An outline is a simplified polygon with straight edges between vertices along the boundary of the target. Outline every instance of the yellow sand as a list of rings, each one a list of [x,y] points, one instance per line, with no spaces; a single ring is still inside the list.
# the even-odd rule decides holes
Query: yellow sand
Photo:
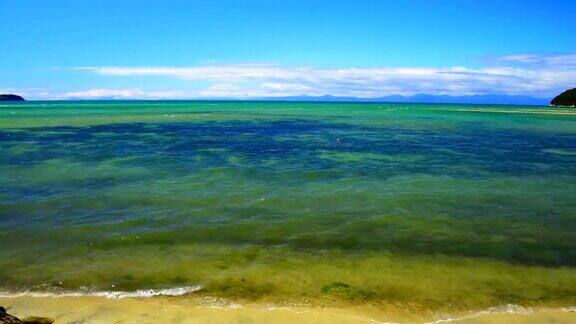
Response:
[[[514,324],[542,324],[546,323],[563,324],[576,323],[576,312],[572,311],[542,310],[537,312],[531,313],[516,314],[512,313],[498,314],[485,314],[470,318],[466,318],[449,322],[450,323],[486,324],[495,324],[499,323]]]
[[[271,305],[245,305],[241,306],[215,299],[200,302],[196,299],[186,298],[163,297],[136,299],[108,299],[100,297],[13,297],[9,298],[1,297],[0,304],[9,309],[9,313],[22,318],[33,316],[51,317],[58,323],[320,323],[480,323],[576,323],[576,313],[572,310],[540,310],[536,312],[516,313],[481,313],[456,316],[462,318],[451,320],[435,320],[429,316],[417,315],[409,316],[386,312],[381,309],[373,309],[368,306],[351,308],[275,307]]]

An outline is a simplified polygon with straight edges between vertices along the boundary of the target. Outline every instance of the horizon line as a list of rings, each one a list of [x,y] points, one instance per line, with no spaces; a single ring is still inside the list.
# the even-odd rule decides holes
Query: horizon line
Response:
[[[22,101],[0,101],[0,104],[18,104],[40,102],[112,102],[116,101],[125,102],[189,102],[191,101],[198,102],[283,102],[318,103],[339,103],[362,104],[408,104],[451,105],[491,105],[514,106],[524,106],[551,107],[551,104],[523,103],[498,103],[480,102],[476,103],[464,102],[437,102],[415,101],[411,102],[393,101],[363,100],[306,100],[279,98],[278,99],[268,98],[184,98],[174,99],[150,98],[143,99],[129,98],[68,98],[66,99],[33,99]]]

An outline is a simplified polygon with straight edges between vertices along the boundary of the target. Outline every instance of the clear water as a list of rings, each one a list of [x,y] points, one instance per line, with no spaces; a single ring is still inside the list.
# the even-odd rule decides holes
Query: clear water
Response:
[[[575,304],[576,292],[576,110],[539,107],[399,104],[230,102],[35,102],[0,105],[0,290],[11,292],[24,291],[132,290],[202,285],[201,294],[231,298],[288,302],[403,304],[432,308],[453,307],[469,308],[512,303],[525,304]]]

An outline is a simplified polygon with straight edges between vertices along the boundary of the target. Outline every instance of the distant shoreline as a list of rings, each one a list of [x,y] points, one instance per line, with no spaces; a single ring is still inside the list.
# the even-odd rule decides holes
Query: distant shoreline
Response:
[[[404,102],[382,101],[363,101],[357,100],[353,101],[321,100],[283,100],[261,99],[68,99],[40,100],[31,99],[23,102],[6,101],[0,102],[0,105],[12,104],[16,104],[20,105],[24,104],[43,103],[82,102],[98,103],[99,102],[105,103],[116,102],[132,102],[137,103],[144,102],[181,103],[190,102],[230,102],[271,103],[303,103],[326,104],[389,104],[412,105],[456,105],[479,106],[512,106],[531,107],[554,108],[572,108],[569,106],[551,106],[548,104],[521,104],[499,103],[474,103],[442,102]]]

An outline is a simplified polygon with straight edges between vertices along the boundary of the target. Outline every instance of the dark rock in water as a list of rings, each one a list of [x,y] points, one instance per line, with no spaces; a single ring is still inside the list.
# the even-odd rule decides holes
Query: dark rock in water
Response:
[[[7,324],[19,324],[23,323],[22,321],[15,317],[11,315],[7,314],[6,310],[5,308],[0,306],[0,323]]]
[[[50,324],[54,323],[54,320],[49,318],[38,317],[32,316],[34,317],[29,317],[24,319],[23,322],[25,324]]]
[[[562,93],[554,98],[551,102],[551,105],[556,106],[576,106],[576,88],[572,88],[574,89],[567,90]]]
[[[26,100],[22,97],[17,95],[11,94],[0,94],[0,101],[24,101]]]
[[[0,324],[50,324],[54,322],[54,320],[48,318],[34,317],[30,317],[23,320],[21,320],[18,318],[7,313],[6,309],[5,308],[0,306]]]

